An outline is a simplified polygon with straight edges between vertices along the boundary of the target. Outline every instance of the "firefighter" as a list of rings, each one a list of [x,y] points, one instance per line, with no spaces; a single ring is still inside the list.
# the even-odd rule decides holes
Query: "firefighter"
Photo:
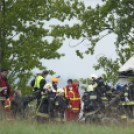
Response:
[[[15,92],[14,90],[11,94],[11,95],[5,102],[5,108],[6,112],[7,120],[13,120],[13,118],[11,116],[11,110],[10,112],[11,108],[11,102],[15,96]]]
[[[72,89],[72,83],[73,83],[72,79],[70,79],[67,81],[68,85],[67,86],[63,88],[65,92],[64,100],[65,99],[69,99],[69,93]],[[70,121],[70,109],[66,109],[65,111],[65,115],[66,121]]]
[[[94,89],[97,93],[99,95],[100,95],[103,102],[103,103],[107,104],[105,103],[108,103],[107,95],[107,91],[111,90],[110,89],[110,87],[104,82],[102,78],[97,76],[98,75],[93,74],[89,77],[93,80],[92,84]]]
[[[129,90],[128,95],[130,99],[130,100],[134,101],[134,81],[133,81],[130,83],[129,83],[128,87],[129,85]]]
[[[44,117],[46,121],[48,121],[52,114],[53,110],[53,104],[51,103],[51,99],[55,100],[54,99],[55,97],[54,96],[52,90],[53,92],[53,89],[52,84],[48,83],[44,86],[44,92],[40,93],[42,94],[42,97],[40,103],[37,108],[36,112],[36,116],[43,117]]]
[[[59,80],[57,77],[52,77],[51,80],[52,83],[54,96],[56,96],[57,87]]]
[[[100,109],[100,107],[99,107],[101,104],[101,99],[99,95],[98,96],[97,92],[94,91],[93,85],[88,85],[86,93],[85,91],[84,94],[82,98],[82,100],[84,103],[84,110],[83,110],[85,117],[85,123],[90,122],[88,121],[92,122],[92,121],[97,119],[97,114]],[[92,116],[94,115],[96,114],[96,116]]]
[[[77,83],[73,83],[72,86],[72,91],[69,92],[69,96],[70,100],[69,104],[70,110],[70,120],[73,121],[77,121],[79,118],[79,114],[81,110],[81,102],[80,95],[78,90],[79,88],[79,84]]]
[[[121,99],[122,103],[120,107],[121,120],[126,122],[128,118],[129,119],[133,121],[132,122],[134,121],[133,112],[133,107],[132,107],[134,104],[132,101],[131,103],[128,93],[129,93],[129,89],[127,85],[124,85],[120,83],[119,82],[116,86],[117,90],[120,90],[122,93]]]
[[[64,99],[64,93],[65,93],[63,89],[61,88],[57,89],[57,91],[55,101],[55,116],[54,120],[60,122],[64,122],[65,121],[64,118],[64,112],[66,108],[67,110],[67,106]]]

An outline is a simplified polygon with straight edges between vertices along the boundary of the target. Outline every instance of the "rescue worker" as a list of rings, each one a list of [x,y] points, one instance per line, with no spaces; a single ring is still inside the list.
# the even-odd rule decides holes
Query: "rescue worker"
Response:
[[[11,96],[11,91],[10,87],[8,83],[7,74],[7,70],[5,69],[1,69],[0,72],[0,119],[7,117],[6,116],[5,111],[4,104],[7,98],[9,98],[10,94]]]
[[[14,90],[11,94],[11,95],[5,102],[5,108],[6,112],[7,120],[13,120],[13,118],[11,116],[11,110],[10,112],[11,108],[11,102],[15,96],[15,92]]]
[[[43,75],[38,75],[35,80],[34,89],[34,94],[36,94],[37,102],[37,108],[40,102],[41,97],[41,93],[44,89],[43,88],[46,83],[45,77],[46,78],[49,72],[46,70],[47,71],[43,71],[42,74]]]
[[[129,89],[127,85],[124,85],[120,83],[119,82],[116,86],[117,90],[120,90],[122,93],[121,100],[122,102],[120,108],[121,120],[126,122],[128,120],[126,119],[130,119],[133,123],[134,120],[133,113],[133,107],[132,107],[134,104],[134,102],[131,102],[129,99],[128,92],[129,94]]]
[[[128,87],[129,85],[129,92],[128,93],[130,100],[134,101],[134,81],[130,82],[132,83],[129,83]]]
[[[84,94],[82,98],[82,100],[84,103],[84,108],[83,110],[85,118],[85,123],[94,121],[98,118],[97,113],[99,112],[100,108],[99,106],[101,106],[101,99],[99,95],[98,96],[97,92],[94,91],[93,85],[88,85],[86,93],[85,91]],[[97,116],[94,116],[95,115]]]
[[[53,92],[53,89],[52,84],[48,83],[44,86],[44,92],[42,92],[42,97],[40,103],[37,108],[36,112],[36,116],[43,117],[44,117],[45,121],[48,121],[52,114],[53,110],[53,104],[51,103],[51,99],[53,99],[52,102],[54,100],[54,96],[52,90]]]
[[[72,83],[73,83],[72,79],[68,79],[67,83],[69,84],[67,86],[63,88],[65,92],[64,100],[65,99],[69,99],[69,93],[72,89]],[[70,109],[66,109],[65,112],[65,117],[66,121],[70,121]]]
[[[89,77],[93,80],[92,83],[93,87],[95,91],[96,91],[98,95],[100,95],[102,100],[103,100],[104,103],[108,103],[107,95],[107,91],[111,90],[110,89],[110,87],[104,82],[102,78],[97,76],[98,75],[93,74]]]
[[[64,122],[65,121],[64,118],[64,112],[66,108],[67,110],[67,106],[64,99],[64,93],[65,93],[63,89],[61,88],[57,89],[57,91],[55,101],[55,113],[56,111],[54,120],[60,122]]]
[[[0,97],[4,97],[8,98],[11,94],[11,90],[9,84],[8,83],[7,74],[7,70],[5,69],[1,69],[0,78]],[[3,104],[4,106],[4,101]]]
[[[52,77],[51,79],[52,85],[54,90],[53,91],[55,97],[56,95],[57,87],[59,80],[57,77]]]
[[[72,86],[72,91],[69,92],[69,96],[70,100],[69,104],[70,110],[70,121],[77,121],[79,118],[79,114],[81,110],[81,102],[80,95],[78,90],[79,88],[79,84],[77,83],[73,83]]]

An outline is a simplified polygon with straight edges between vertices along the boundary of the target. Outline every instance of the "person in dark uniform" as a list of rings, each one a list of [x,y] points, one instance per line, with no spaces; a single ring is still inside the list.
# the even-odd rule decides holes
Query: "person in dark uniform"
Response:
[[[124,85],[120,83],[119,82],[116,86],[117,90],[120,90],[122,92],[121,99],[122,103],[120,107],[120,111],[119,109],[121,116],[121,120],[125,122],[128,120],[126,119],[129,119],[133,122],[134,121],[133,110],[134,103],[130,101],[129,92],[129,88],[126,84]]]
[[[82,100],[84,103],[84,107],[83,111],[85,116],[85,122],[91,121],[91,122],[96,119],[94,118],[92,118],[94,114],[97,114],[100,109],[101,103],[101,99],[99,95],[98,95],[96,91],[94,91],[93,85],[89,85],[87,88],[87,90],[88,91],[84,92],[82,99]]]
[[[54,120],[58,122],[64,122],[65,121],[64,116],[65,111],[67,108],[67,104],[65,103],[64,96],[65,91],[61,88],[57,89],[57,91],[55,101],[55,116]]]
[[[106,103],[108,102],[107,95],[107,91],[108,93],[111,89],[110,86],[109,86],[103,81],[102,77],[98,77],[98,76],[94,74],[92,75],[91,75],[90,79],[91,77],[93,81],[92,82],[93,87],[96,92],[100,95],[103,102]]]

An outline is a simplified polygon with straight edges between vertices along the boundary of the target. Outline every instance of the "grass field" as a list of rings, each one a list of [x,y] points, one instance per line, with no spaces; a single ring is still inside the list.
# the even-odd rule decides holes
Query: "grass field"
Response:
[[[35,122],[30,122],[26,121],[20,122],[15,122],[9,121],[11,122],[4,121],[0,121],[0,134],[134,134],[134,126],[112,126],[93,126],[82,124],[73,123],[61,124],[56,124],[52,123],[46,124],[38,124]]]

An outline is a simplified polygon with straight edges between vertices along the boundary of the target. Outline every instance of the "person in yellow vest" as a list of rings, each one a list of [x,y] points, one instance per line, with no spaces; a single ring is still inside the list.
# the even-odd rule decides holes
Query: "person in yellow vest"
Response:
[[[46,83],[45,77],[46,78],[49,72],[50,71],[45,70],[47,71],[43,71],[42,74],[43,75],[39,75],[35,78],[34,89],[34,93],[36,93],[37,103],[37,107],[39,105],[41,97],[42,97],[42,93],[44,90],[44,88],[43,88]]]
[[[65,99],[69,99],[69,93],[72,89],[72,85],[73,81],[72,79],[68,79],[67,83],[68,85],[67,86],[63,88],[65,93],[64,98]],[[65,111],[65,115],[66,121],[70,121],[70,109],[66,109]]]

